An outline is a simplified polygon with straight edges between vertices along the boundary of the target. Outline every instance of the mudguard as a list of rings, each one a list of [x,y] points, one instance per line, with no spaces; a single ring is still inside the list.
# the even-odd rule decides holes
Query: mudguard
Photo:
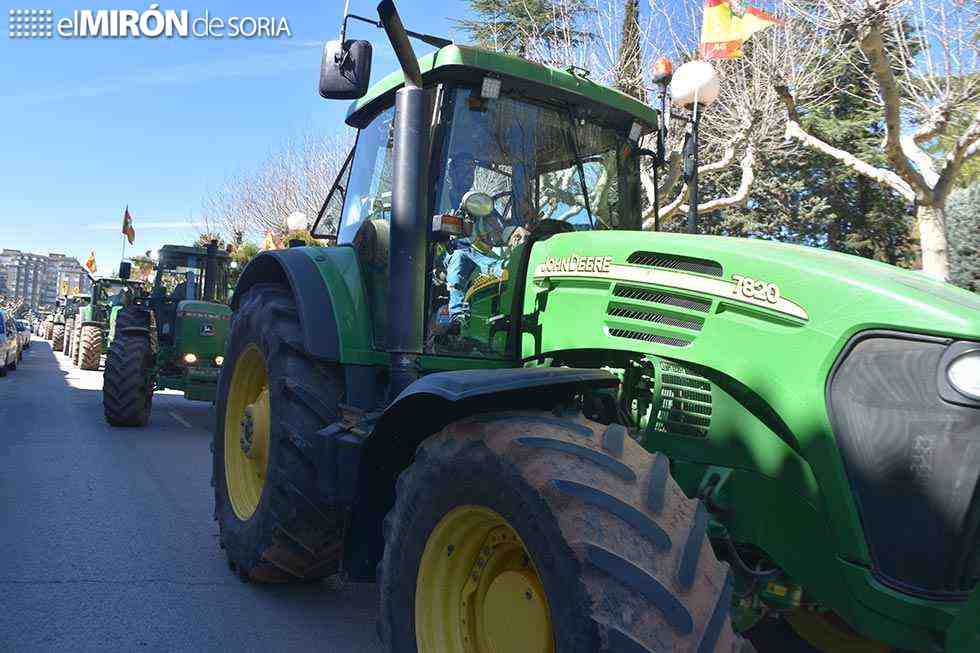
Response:
[[[334,361],[340,360],[340,346],[336,319],[329,289],[314,261],[302,248],[266,251],[252,259],[244,269],[236,287],[231,304],[232,310],[237,310],[240,299],[255,284],[268,282],[288,284],[296,301],[303,335],[304,350],[315,358]]]
[[[536,367],[492,370],[468,370],[434,373],[419,379],[404,390],[381,415],[364,415],[367,425],[354,422],[339,423],[320,431],[325,440],[324,452],[333,452],[321,464],[321,473],[333,474],[334,479],[348,478],[349,487],[335,486],[335,500],[353,500],[353,509],[345,543],[345,571],[354,580],[374,580],[375,568],[383,552],[382,520],[394,502],[394,488],[397,477],[411,462],[417,447],[424,439],[440,430],[452,421],[477,413],[512,409],[552,407],[585,390],[615,387],[619,379],[604,370]],[[358,474],[343,474],[344,468],[357,463]],[[351,455],[352,449],[359,450],[359,455]]]
[[[94,321],[83,321],[80,325],[81,327],[90,326],[101,328],[106,328],[106,324],[104,322]]]

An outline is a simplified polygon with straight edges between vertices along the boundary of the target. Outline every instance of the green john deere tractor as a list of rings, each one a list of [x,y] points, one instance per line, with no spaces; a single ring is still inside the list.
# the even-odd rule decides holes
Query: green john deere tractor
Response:
[[[734,651],[746,635],[760,651],[980,651],[980,298],[917,273],[842,254],[767,241],[642,231],[638,138],[660,128],[657,111],[579,74],[415,34],[439,50],[417,61],[390,0],[378,9],[403,69],[366,90],[371,49],[367,41],[335,41],[325,47],[320,88],[322,96],[356,98],[346,118],[359,137],[314,226],[314,235],[337,237],[335,247],[302,247],[262,253],[244,269],[232,302],[234,316],[218,392],[212,475],[221,545],[238,576],[256,582],[306,581],[335,573],[380,584],[382,641],[390,651]]]
[[[231,311],[227,305],[227,279],[230,257],[213,242],[206,248],[166,245],[160,249],[155,281],[149,296],[139,297],[116,312],[105,365],[103,395],[104,413],[108,423],[115,426],[142,426],[149,422],[153,393],[156,389],[174,389],[182,391],[187,399],[213,402],[229,327]]]
[[[148,296],[145,282],[128,279],[128,274],[124,277],[93,279],[92,301],[79,309],[70,340],[72,344],[69,354],[75,365],[84,370],[98,370],[101,362],[101,356],[106,353],[114,335],[118,315],[125,307]],[[124,263],[123,270],[129,271],[128,264]]]

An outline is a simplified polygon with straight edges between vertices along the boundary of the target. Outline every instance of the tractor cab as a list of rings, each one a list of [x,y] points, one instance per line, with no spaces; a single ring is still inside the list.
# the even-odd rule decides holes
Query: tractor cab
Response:
[[[207,304],[227,304],[228,270],[231,256],[215,247],[202,248],[172,245],[166,245],[159,250],[159,260],[150,299],[150,303],[154,310],[161,343],[173,344],[177,336],[176,321],[182,313]]]
[[[430,215],[426,238],[425,354],[506,359],[514,356],[514,338],[509,337],[514,288],[524,285],[519,276],[531,243],[558,233],[640,228],[639,137],[656,129],[657,111],[631,98],[602,87],[577,72],[541,68],[514,57],[452,44],[419,61],[432,154],[425,191]],[[376,346],[383,346],[389,253],[387,249],[394,165],[396,75],[385,79],[350,108],[347,123],[360,128],[357,144],[313,228],[316,236],[330,237],[357,250],[371,305]]]
[[[94,280],[93,284],[91,321],[108,322],[112,312],[129,305],[135,300],[145,296],[148,292],[146,283],[133,280],[107,277]]]

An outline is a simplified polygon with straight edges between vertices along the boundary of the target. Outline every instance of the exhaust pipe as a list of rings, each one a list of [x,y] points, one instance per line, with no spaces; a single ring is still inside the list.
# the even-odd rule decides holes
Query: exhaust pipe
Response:
[[[379,17],[404,72],[405,86],[396,92],[390,233],[387,345],[391,361],[389,393],[392,399],[419,377],[423,340],[423,321],[427,226],[427,196],[425,191],[428,145],[427,101],[421,86],[421,72],[404,27],[392,0],[385,0],[378,5]]]

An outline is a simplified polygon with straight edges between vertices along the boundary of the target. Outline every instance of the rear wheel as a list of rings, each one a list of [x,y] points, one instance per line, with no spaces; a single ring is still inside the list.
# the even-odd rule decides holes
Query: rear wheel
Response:
[[[338,572],[343,543],[343,512],[321,502],[316,473],[317,463],[310,445],[318,436],[316,432],[339,418],[338,402],[342,386],[337,367],[318,364],[304,353],[296,303],[287,289],[277,284],[259,284],[248,291],[236,311],[219,383],[216,410],[218,420],[212,445],[215,518],[219,522],[220,540],[232,569],[243,579],[262,582],[312,581]]]
[[[52,329],[52,347],[54,351],[62,351],[64,347],[65,337],[65,327],[62,323],[58,325],[54,325]]]
[[[580,417],[562,419],[549,412],[521,411],[480,416],[454,423],[419,446],[414,463],[398,478],[396,505],[384,521],[386,547],[380,571],[382,641],[394,652],[462,652],[520,651],[530,653],[574,652],[735,651],[744,645],[731,630],[729,616],[732,588],[727,566],[717,561],[706,537],[707,513],[700,503],[686,498],[670,478],[667,458],[647,453],[617,425],[607,427]]]
[[[81,369],[86,370],[98,370],[100,365],[103,346],[103,333],[101,328],[94,326],[82,326],[81,333],[79,338],[78,353],[78,364]]]
[[[151,377],[151,370],[153,362],[148,338],[143,334],[136,335],[122,334],[115,338],[108,352],[105,371],[103,377],[103,402],[105,418],[111,426],[143,426],[148,423],[151,412],[154,387],[154,381]]]

